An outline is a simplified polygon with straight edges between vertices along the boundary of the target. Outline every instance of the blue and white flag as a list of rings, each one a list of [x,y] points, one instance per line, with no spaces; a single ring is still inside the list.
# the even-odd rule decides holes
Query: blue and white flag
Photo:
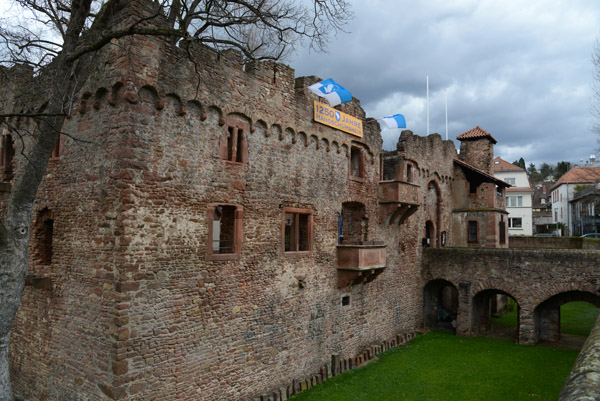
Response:
[[[345,102],[351,101],[352,97],[351,93],[346,89],[338,84],[331,78],[312,85],[307,88],[319,96],[324,97],[328,101],[331,106],[335,106]]]
[[[379,121],[383,122],[383,125],[385,125],[385,128],[393,129],[394,128],[406,128],[406,122],[404,116],[401,114],[396,114],[391,116],[385,117],[379,120]]]

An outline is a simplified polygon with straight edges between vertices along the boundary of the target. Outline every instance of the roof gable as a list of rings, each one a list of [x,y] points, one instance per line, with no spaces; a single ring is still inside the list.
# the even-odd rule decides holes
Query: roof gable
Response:
[[[522,172],[526,172],[526,170],[522,168],[521,167],[508,162],[504,160],[499,157],[495,157],[497,158],[494,158],[494,173],[503,172],[515,171]]]
[[[593,167],[573,167],[558,180],[554,185],[551,190],[556,188],[563,184],[580,184],[593,183],[600,182],[600,166],[595,166]]]

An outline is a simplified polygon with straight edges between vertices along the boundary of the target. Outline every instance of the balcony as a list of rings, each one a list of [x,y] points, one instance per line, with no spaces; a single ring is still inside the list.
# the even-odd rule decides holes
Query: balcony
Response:
[[[419,206],[419,185],[399,180],[392,181],[383,181],[379,183],[379,223],[383,223],[387,221],[390,224],[402,224],[409,217],[416,212]]]
[[[372,281],[386,268],[386,245],[380,242],[372,242],[353,245],[338,245],[337,249],[338,259],[337,267],[338,271],[338,287],[341,288],[351,285],[355,285]]]

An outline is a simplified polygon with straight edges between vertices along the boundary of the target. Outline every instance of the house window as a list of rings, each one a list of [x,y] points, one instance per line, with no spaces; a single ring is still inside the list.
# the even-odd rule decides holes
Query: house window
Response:
[[[522,207],[523,205],[523,197],[521,196],[508,196],[506,197],[507,201],[507,207]]]
[[[363,179],[365,176],[365,169],[364,154],[361,148],[354,146],[351,147],[350,162],[350,173],[351,177]]]
[[[229,118],[224,134],[221,138],[219,144],[219,151],[221,159],[236,163],[247,163],[248,155],[247,137],[248,125],[246,122],[233,118]]]
[[[477,243],[478,241],[478,226],[477,221],[468,221],[468,243]]]
[[[210,204],[208,210],[208,221],[209,237],[207,257],[208,260],[223,260],[239,258],[241,250],[242,234],[243,209],[240,205],[226,204]]]
[[[509,184],[513,186],[515,185],[515,178],[511,177],[512,178],[505,178],[504,181]]]
[[[518,228],[518,229],[522,228],[522,218],[509,218],[509,228]]]
[[[554,217],[554,221],[557,222],[558,220],[558,210],[559,209],[555,208]]]
[[[283,246],[284,252],[307,252],[311,251],[313,222],[312,217],[312,211],[307,209],[285,208],[284,211],[284,217],[282,233],[283,239]]]

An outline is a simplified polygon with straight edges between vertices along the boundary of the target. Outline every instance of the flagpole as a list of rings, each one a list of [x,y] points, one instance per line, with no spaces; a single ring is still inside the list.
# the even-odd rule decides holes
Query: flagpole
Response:
[[[427,122],[427,135],[429,135],[429,78],[427,74],[426,81],[426,104]]]
[[[448,140],[448,112],[447,95],[447,91],[446,89],[445,96],[445,110],[446,128],[446,140]]]

